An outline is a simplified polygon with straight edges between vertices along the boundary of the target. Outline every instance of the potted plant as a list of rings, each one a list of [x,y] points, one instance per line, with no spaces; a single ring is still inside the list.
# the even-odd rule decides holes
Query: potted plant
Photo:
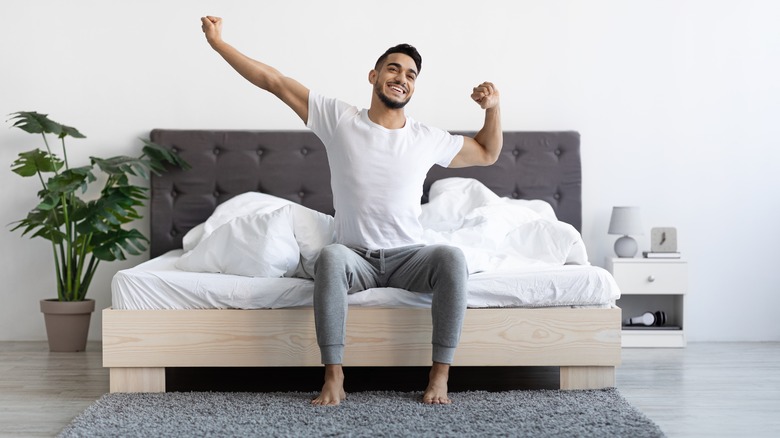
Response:
[[[149,178],[151,172],[160,173],[167,164],[184,168],[189,167],[179,156],[164,147],[142,139],[144,146],[140,157],[117,156],[105,159],[90,156],[90,164],[73,168],[68,161],[65,138],[86,138],[77,129],[52,121],[47,115],[34,112],[17,112],[10,115],[13,126],[31,134],[41,134],[45,148],[20,153],[12,165],[12,171],[23,177],[37,177],[43,188],[37,193],[38,203],[24,218],[16,222],[12,230],[22,230],[22,235],[45,238],[51,242],[58,298],[41,300],[41,310],[44,314],[50,351],[81,351],[85,350],[90,317],[94,309],[94,300],[85,298],[100,261],[126,260],[126,254],[138,255],[145,251],[148,239],[135,228],[125,229],[124,225],[142,217],[136,209],[145,204],[147,188],[132,184],[131,177]],[[57,137],[62,149],[62,159],[53,152],[47,135]],[[70,329],[71,320],[78,320]],[[93,186],[100,191],[89,190]]]

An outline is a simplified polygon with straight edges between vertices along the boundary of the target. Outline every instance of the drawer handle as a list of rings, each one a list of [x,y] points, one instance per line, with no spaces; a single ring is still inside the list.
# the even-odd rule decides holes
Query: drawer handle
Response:
[[[647,281],[651,283],[655,281],[656,279],[653,275],[649,275],[651,276],[648,276]]]

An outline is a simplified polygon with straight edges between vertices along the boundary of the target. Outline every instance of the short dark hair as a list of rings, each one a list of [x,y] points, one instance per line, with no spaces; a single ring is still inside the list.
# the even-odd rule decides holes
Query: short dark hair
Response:
[[[404,44],[399,44],[390,48],[382,55],[378,59],[375,65],[375,69],[379,69],[380,67],[386,60],[389,55],[395,53],[401,53],[406,55],[412,58],[416,65],[418,74],[420,73],[422,65],[422,58],[416,48],[408,44],[402,43]]]

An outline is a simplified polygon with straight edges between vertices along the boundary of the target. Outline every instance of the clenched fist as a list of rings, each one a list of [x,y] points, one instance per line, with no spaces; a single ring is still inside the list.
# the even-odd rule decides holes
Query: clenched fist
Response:
[[[222,22],[222,18],[218,17],[211,16],[201,17],[202,26],[202,30],[204,33],[208,42],[212,45],[216,42],[221,41]]]
[[[488,109],[496,107],[499,105],[499,91],[492,82],[484,82],[473,89],[473,93],[471,94],[471,98],[480,105],[481,109]]]

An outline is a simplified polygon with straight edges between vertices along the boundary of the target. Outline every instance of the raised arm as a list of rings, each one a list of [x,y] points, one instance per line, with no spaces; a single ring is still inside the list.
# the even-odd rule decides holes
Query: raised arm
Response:
[[[499,91],[491,82],[484,82],[473,89],[471,97],[485,112],[485,120],[483,126],[474,137],[464,137],[464,144],[461,150],[450,163],[449,167],[487,166],[495,163],[499,156],[503,145],[503,135],[501,121]]]
[[[201,18],[202,28],[208,42],[215,51],[219,54],[242,76],[256,86],[272,93],[286,104],[307,124],[308,118],[308,102],[309,90],[301,84],[293,79],[285,76],[274,68],[263,63],[250,58],[222,40],[222,19],[218,17],[207,16]]]

